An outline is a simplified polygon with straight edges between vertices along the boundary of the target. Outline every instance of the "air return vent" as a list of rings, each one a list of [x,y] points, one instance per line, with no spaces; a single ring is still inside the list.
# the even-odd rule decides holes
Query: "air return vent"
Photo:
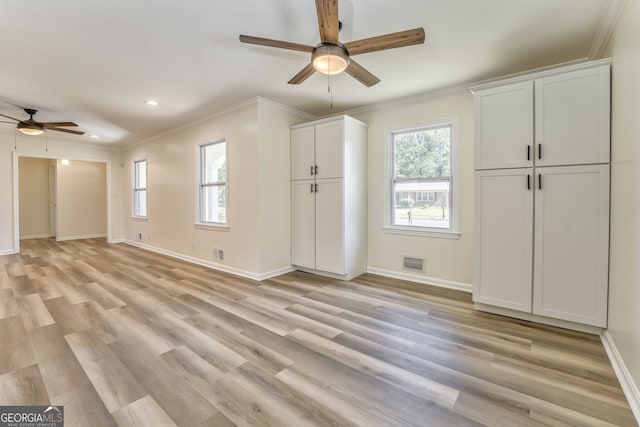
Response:
[[[403,257],[403,269],[408,270],[415,271],[424,272],[424,267],[425,261],[423,258],[409,257],[405,257],[407,256]]]

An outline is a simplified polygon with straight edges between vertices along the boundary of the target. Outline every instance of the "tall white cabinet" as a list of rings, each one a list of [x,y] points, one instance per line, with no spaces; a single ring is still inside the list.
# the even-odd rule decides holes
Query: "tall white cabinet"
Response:
[[[573,66],[473,88],[475,108],[475,256],[473,297],[479,309],[570,327],[606,327],[608,283],[610,113],[610,62],[605,60]]]
[[[299,269],[340,279],[347,280],[366,272],[366,147],[367,125],[348,116],[340,116],[291,127],[291,184],[292,206],[292,264]]]

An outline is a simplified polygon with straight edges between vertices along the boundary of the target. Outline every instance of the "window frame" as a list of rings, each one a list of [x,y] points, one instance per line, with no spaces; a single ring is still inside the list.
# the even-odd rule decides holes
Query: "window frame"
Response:
[[[147,157],[146,157],[135,160],[132,161],[132,198],[132,217],[135,219],[148,219],[148,161]],[[136,195],[140,192],[144,192],[146,196],[145,199],[145,215],[141,215],[137,212],[139,212]],[[144,162],[145,166],[144,176],[146,185],[143,187],[139,187],[138,170],[138,165]]]
[[[228,138],[224,135],[223,137],[213,138],[200,143],[196,144],[196,191],[195,228],[208,229],[224,231],[229,231],[229,158],[228,153],[229,149]],[[204,182],[204,162],[205,160],[203,150],[205,147],[217,144],[224,144],[225,162],[226,166],[225,177],[225,181],[220,181]],[[225,222],[204,221],[203,189],[211,186],[223,186],[225,190]]]
[[[460,177],[458,165],[459,157],[459,123],[458,116],[391,127],[385,129],[386,152],[385,157],[385,175],[384,216],[383,229],[384,233],[419,236],[456,239],[460,238],[459,225],[459,183]],[[394,146],[394,135],[400,133],[406,133],[435,128],[449,126],[451,130],[450,141],[450,185],[449,228],[428,227],[412,225],[393,225],[393,215],[392,211],[395,207],[394,178],[395,167]]]

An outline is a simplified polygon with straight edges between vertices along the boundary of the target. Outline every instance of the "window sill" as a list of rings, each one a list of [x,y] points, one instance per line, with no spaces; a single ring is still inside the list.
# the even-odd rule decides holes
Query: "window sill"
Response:
[[[213,224],[199,223],[195,223],[195,228],[198,229],[215,231],[219,231],[226,232],[230,231],[230,227],[226,224]]]
[[[397,227],[385,226],[382,231],[386,234],[409,235],[409,236],[424,237],[438,238],[449,239],[460,239],[460,232],[446,230],[441,231],[433,229],[421,229],[414,227]]]
[[[137,221],[146,222],[148,221],[148,217],[136,216],[132,216],[131,219]]]

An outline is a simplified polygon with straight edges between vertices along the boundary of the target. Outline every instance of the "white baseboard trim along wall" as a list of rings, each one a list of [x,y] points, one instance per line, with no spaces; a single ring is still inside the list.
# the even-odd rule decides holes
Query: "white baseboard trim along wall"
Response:
[[[620,354],[618,351],[612,338],[608,331],[604,331],[600,337],[617,377],[635,417],[640,425],[640,391],[638,387],[635,383]]]
[[[94,234],[96,235],[91,235],[71,236],[66,236],[56,237],[56,241],[81,240],[79,239],[103,238],[107,237],[107,235],[105,234]]]
[[[470,293],[472,292],[472,285],[464,283],[457,282],[414,274],[409,273],[405,273],[371,267],[367,267],[367,273],[369,273],[384,276],[397,279],[404,280],[451,289],[463,291]]]
[[[213,269],[237,275],[243,277],[258,281],[262,281],[279,275],[294,271],[293,266],[288,266],[265,273],[259,274],[253,272],[235,268],[220,263],[204,260],[199,258],[191,257],[186,255],[152,246],[129,240],[124,240],[124,243],[154,252]]]

